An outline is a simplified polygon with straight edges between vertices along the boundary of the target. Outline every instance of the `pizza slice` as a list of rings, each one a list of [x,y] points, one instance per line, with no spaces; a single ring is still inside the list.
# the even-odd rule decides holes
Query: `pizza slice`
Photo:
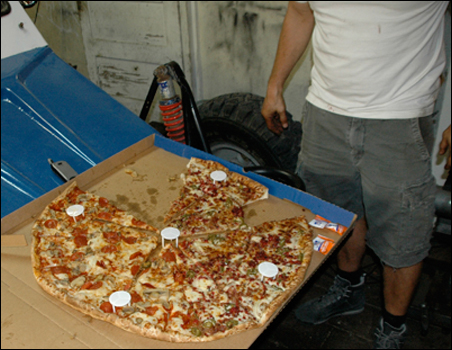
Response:
[[[287,276],[287,280],[292,281],[302,279],[306,270],[309,265],[313,249],[312,237],[312,233],[304,216],[294,217],[294,218],[277,221],[267,222],[252,228],[253,233],[250,238],[250,242],[247,251],[258,261],[268,261],[276,264],[282,272],[279,277]]]
[[[254,227],[247,250],[253,264],[257,264],[257,273],[252,277],[260,277],[242,288],[239,292],[244,294],[243,303],[252,308],[255,316],[259,318],[263,325],[274,313],[301,284],[305,278],[305,275],[311,259],[313,248],[311,231],[304,216],[284,220],[267,222]],[[273,278],[262,277],[258,271],[261,262],[269,262],[275,264],[278,268],[278,274]],[[259,285],[265,286],[264,291],[256,301],[255,295],[260,294],[252,288],[262,290]]]
[[[182,241],[179,245],[179,249],[185,257],[185,263],[190,264],[196,264],[202,267],[211,274],[220,273],[224,272],[218,267],[214,268],[214,264],[219,257],[221,262],[232,261],[236,258],[237,252],[245,252],[247,247],[252,228],[246,227],[244,228],[221,234],[210,234],[206,237],[198,237],[194,239]]]
[[[112,293],[119,290],[127,290],[132,285],[132,280],[108,270],[103,266],[98,264],[98,255],[87,246],[78,246],[72,236],[63,233],[58,235],[47,235],[41,231],[35,231],[32,258],[33,273],[39,285],[50,294],[58,298],[65,303],[83,312],[95,313],[100,312],[100,308]]]
[[[115,223],[124,226],[156,232],[158,231],[156,228],[135,217],[129,213],[111,204],[107,198],[98,196],[86,191],[81,190],[77,185],[75,181],[56,199],[52,203],[49,207],[56,212],[65,212],[68,207],[72,205],[82,205],[84,209],[84,214],[71,219],[76,221],[80,218],[82,219],[87,216],[93,220],[100,220]]]
[[[85,293],[80,291],[103,289],[103,294],[107,295],[116,290],[127,290],[132,284],[147,257],[157,246],[158,238],[152,233],[145,231],[140,231],[111,223],[96,221],[88,222],[80,221],[75,225],[67,228],[63,231],[48,230],[45,226],[35,225],[33,229],[34,243],[34,249],[33,253],[34,259],[33,267],[36,276],[45,277],[48,283],[53,284],[57,288],[64,288],[68,294]]]
[[[234,172],[230,172],[227,168],[217,162],[195,158],[191,158],[187,166],[187,173],[182,175],[184,185],[181,190],[179,198],[172,202],[170,209],[164,218],[164,222],[169,226],[178,228],[183,236],[225,232],[238,229],[245,224],[242,207],[257,200],[268,198],[268,189],[260,184]],[[227,178],[223,181],[214,181],[211,176],[212,171],[223,171]]]
[[[242,209],[238,204],[231,200],[222,200],[215,198],[201,198],[193,202],[190,205],[166,222],[167,226],[178,228],[183,236],[217,233],[223,232],[236,229],[245,224],[244,219],[244,213]]]
[[[268,189],[257,182],[252,180],[247,177],[231,171],[222,165],[214,161],[192,158],[187,166],[188,170],[186,175],[183,176],[184,186],[192,192],[199,196],[205,196],[225,198],[229,198],[235,201],[242,206],[252,203],[256,201],[268,198]],[[227,175],[225,181],[214,181],[211,176],[211,172],[221,170]]]

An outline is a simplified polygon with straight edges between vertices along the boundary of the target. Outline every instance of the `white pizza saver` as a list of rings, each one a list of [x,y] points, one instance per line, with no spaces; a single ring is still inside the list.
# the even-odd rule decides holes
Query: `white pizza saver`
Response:
[[[162,240],[162,248],[164,245],[164,241],[165,239],[170,240],[176,240],[176,247],[178,247],[178,237],[180,236],[180,232],[178,229],[171,227],[166,227],[168,228],[164,228],[161,232]]]
[[[109,301],[113,308],[113,312],[117,312],[116,311],[115,307],[122,307],[127,305],[130,306],[131,297],[130,293],[129,293],[125,291],[119,291],[112,293],[109,298]]]
[[[72,205],[66,209],[66,213],[73,218],[76,223],[76,216],[82,215],[84,212],[84,207],[81,205]]]
[[[261,275],[261,281],[263,281],[263,278],[266,277],[271,278],[275,278],[277,275],[279,270],[277,266],[275,264],[268,262],[263,262],[258,265],[258,270]]]
[[[215,185],[216,181],[221,181],[219,182],[226,180],[227,176],[227,175],[224,171],[218,170],[217,170],[210,173],[210,176],[214,182]]]

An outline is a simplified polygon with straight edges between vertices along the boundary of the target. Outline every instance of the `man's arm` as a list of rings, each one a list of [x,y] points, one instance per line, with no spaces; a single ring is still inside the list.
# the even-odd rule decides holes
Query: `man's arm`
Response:
[[[261,112],[269,129],[279,135],[283,130],[283,128],[288,128],[285,104],[283,97],[283,86],[290,73],[308,46],[314,25],[314,15],[308,3],[298,3],[290,0],[281,32],[276,56],[271,75],[268,82],[266,98],[265,98]]]
[[[449,154],[445,167],[445,169],[450,169],[451,167],[451,126],[450,126],[443,132],[442,136],[442,140],[440,144],[440,147],[439,154],[444,155],[448,150]]]

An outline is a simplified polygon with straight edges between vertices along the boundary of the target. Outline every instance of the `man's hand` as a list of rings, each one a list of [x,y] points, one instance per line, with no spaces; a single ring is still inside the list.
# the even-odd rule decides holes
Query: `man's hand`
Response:
[[[446,154],[448,150],[449,154],[445,167],[445,169],[450,169],[451,167],[451,126],[450,126],[443,132],[442,136],[442,140],[440,144],[439,154],[442,155]]]
[[[309,3],[298,3],[290,0],[286,15],[283,23],[274,64],[268,83],[266,97],[263,104],[261,112],[266,122],[268,128],[279,136],[288,126],[285,103],[283,97],[283,86],[290,73],[302,55],[305,51],[311,37],[315,22],[313,13],[310,7]]]
[[[270,130],[278,135],[280,135],[288,126],[285,102],[281,94],[271,97],[267,94],[262,107],[261,113],[265,120],[268,128]]]

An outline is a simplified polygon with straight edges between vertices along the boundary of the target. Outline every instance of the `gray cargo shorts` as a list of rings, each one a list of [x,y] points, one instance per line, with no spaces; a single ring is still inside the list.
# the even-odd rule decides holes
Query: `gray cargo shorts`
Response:
[[[318,108],[307,102],[303,120],[302,148],[300,153],[297,172],[304,181],[308,192],[325,200],[357,214],[359,218],[365,217],[368,223],[367,244],[386,265],[396,268],[409,267],[422,261],[428,254],[433,227],[435,209],[434,200],[436,184],[431,170],[431,160],[430,156],[434,141],[433,128],[433,121],[431,117],[394,120],[381,120],[354,118],[335,114]]]

